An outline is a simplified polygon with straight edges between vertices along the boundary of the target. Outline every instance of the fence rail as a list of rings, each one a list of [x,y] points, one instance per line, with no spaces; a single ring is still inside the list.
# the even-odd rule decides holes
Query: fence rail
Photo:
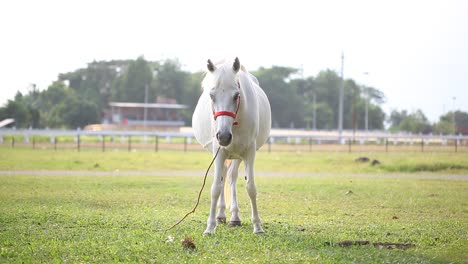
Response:
[[[458,135],[426,135],[394,134],[378,131],[366,133],[362,132],[355,133],[346,130],[341,136],[335,131],[272,130],[270,137],[266,144],[262,147],[261,151],[346,151],[350,152],[369,151],[442,151],[453,152],[468,151],[468,136]],[[180,132],[168,131],[95,131],[73,130],[25,130],[5,129],[0,131],[0,147],[20,147],[64,149],[75,149],[79,152],[83,149],[100,149],[104,151],[114,149],[125,149],[129,151],[140,149],[147,149],[156,151],[165,150],[199,151],[203,148],[197,143],[191,131]]]

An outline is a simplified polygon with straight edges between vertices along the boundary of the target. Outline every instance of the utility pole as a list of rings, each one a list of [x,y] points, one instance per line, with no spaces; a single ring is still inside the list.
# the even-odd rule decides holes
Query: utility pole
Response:
[[[456,135],[457,129],[455,117],[455,103],[456,97],[451,98],[453,99],[453,110],[452,119],[453,123],[454,135]]]
[[[147,111],[148,95],[148,86],[146,83],[145,87],[145,91],[144,106],[144,121],[143,125],[146,130],[147,122]]]
[[[369,98],[368,98],[369,96],[367,87],[366,86],[366,91],[365,108],[365,131],[368,132],[368,110]]]
[[[344,83],[344,52],[342,52],[341,57],[341,86],[339,92],[339,112],[338,125],[339,141],[340,145],[342,143],[342,139],[343,121],[343,103]]]
[[[365,131],[368,132],[368,113],[369,95],[369,88],[368,86],[364,86],[365,98]],[[368,76],[369,74],[368,72],[364,72],[364,75]]]
[[[315,88],[312,92],[313,100],[313,130],[316,130],[317,129],[316,124],[316,95]]]
[[[352,89],[353,93],[352,98],[353,98],[352,107],[352,113],[353,131],[353,142],[355,142],[356,125],[357,120],[356,113],[356,99],[357,89]]]

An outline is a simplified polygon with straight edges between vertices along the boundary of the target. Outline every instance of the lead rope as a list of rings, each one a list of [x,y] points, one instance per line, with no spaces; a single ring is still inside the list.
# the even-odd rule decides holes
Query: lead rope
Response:
[[[204,177],[203,184],[199,192],[198,196],[197,201],[193,209],[189,212],[182,218],[173,225],[170,227],[164,230],[164,232],[168,231],[172,229],[178,225],[189,215],[195,212],[196,208],[198,207],[201,195],[205,185],[207,176],[209,171],[217,156],[219,152],[220,148],[219,146],[218,149],[216,152],[216,153],[207,169]]]

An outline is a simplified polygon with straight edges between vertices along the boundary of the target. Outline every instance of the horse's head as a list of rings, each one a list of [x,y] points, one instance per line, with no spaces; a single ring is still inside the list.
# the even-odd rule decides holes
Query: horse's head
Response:
[[[228,146],[232,141],[232,126],[236,124],[237,110],[238,112],[240,101],[240,88],[237,74],[240,68],[240,63],[238,58],[236,58],[233,64],[224,64],[217,67],[209,59],[207,66],[212,78],[209,78],[209,82],[205,84],[209,90],[209,94],[211,98],[213,115],[215,122],[215,132],[216,138],[221,146]]]

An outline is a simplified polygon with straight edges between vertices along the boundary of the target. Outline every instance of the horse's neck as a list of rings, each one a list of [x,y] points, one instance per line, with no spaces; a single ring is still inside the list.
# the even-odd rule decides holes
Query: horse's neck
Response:
[[[252,81],[249,78],[249,74],[247,73],[241,72],[239,77],[240,84],[241,90],[241,105],[240,109],[239,114],[242,118],[243,115],[249,115],[253,113],[249,113],[255,109],[256,109],[255,91],[253,85]]]

